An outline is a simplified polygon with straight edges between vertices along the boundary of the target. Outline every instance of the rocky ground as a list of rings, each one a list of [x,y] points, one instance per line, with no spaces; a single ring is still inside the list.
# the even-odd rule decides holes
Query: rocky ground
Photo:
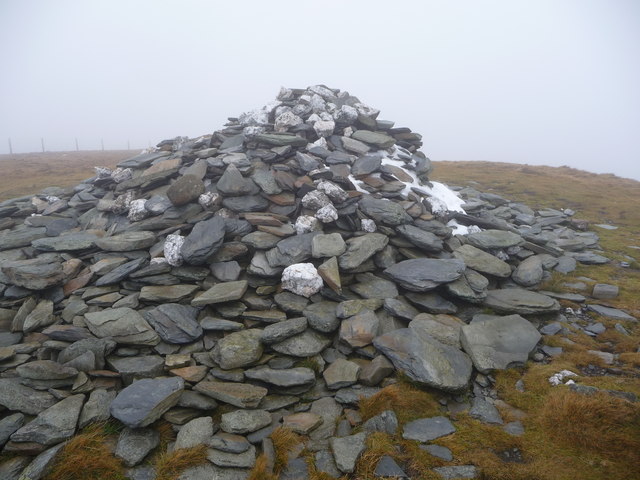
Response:
[[[600,249],[600,237],[570,209],[534,208],[470,186],[451,187],[430,180],[432,164],[420,151],[421,136],[377,117],[380,113],[347,93],[317,85],[305,90],[282,90],[276,102],[233,119],[221,131],[196,139],[176,138],[119,163],[118,168],[98,168],[95,176],[72,188],[50,187],[37,194],[0,203],[0,443],[3,447],[0,478],[264,479],[381,478],[603,478],[623,478],[638,458],[637,351],[635,310],[614,308],[620,286],[579,275],[570,286],[569,277],[584,268],[634,269],[634,258],[619,262]],[[590,411],[601,412],[593,425],[581,423],[586,440],[591,428],[605,426],[599,438],[608,442],[610,426],[621,432],[605,450],[563,438]],[[76,446],[101,424],[106,456],[116,460],[107,468]],[[74,474],[60,472],[76,463],[83,467]],[[179,469],[176,458],[193,454]],[[583,456],[592,458],[585,473]]]

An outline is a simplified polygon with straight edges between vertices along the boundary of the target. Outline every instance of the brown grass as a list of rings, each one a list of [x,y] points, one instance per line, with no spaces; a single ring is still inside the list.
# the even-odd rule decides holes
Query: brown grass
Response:
[[[271,436],[275,452],[274,473],[279,474],[286,466],[288,462],[290,453],[296,446],[300,445],[303,441],[302,437],[289,429],[281,427],[279,427],[272,432]]]
[[[584,449],[595,454],[623,463],[638,465],[640,461],[640,406],[603,393],[591,395],[581,395],[565,389],[558,389],[548,396],[544,405],[539,412],[538,422],[553,440],[568,447]]]
[[[246,480],[278,480],[278,477],[269,471],[267,458],[263,453],[257,457],[256,462],[254,466],[250,472]]]
[[[207,462],[207,445],[199,445],[195,447],[175,450],[173,453],[162,453],[155,462],[156,474],[156,480],[176,480],[182,472],[188,468],[204,464]]]
[[[50,473],[46,476],[44,480],[125,480],[124,468],[120,460],[114,456],[106,442],[108,436],[102,424],[94,424],[87,428],[81,433],[72,438],[62,449]]]
[[[433,394],[401,381],[401,382],[384,388],[379,392],[368,398],[361,398],[359,402],[360,413],[364,421],[381,413],[386,410],[394,410],[398,417],[399,423],[404,423],[422,417],[435,416],[440,414],[440,407]]]
[[[44,188],[52,186],[65,187],[71,187],[94,175],[93,166],[101,166],[114,167],[123,160],[138,154],[140,150],[113,150],[109,151],[52,152],[4,155],[0,155],[0,201],[11,198],[40,192]]]

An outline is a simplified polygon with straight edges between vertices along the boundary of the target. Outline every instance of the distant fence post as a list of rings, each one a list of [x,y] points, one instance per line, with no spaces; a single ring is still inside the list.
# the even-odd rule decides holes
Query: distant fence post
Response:
[[[45,150],[44,140],[41,136],[41,143],[42,151],[44,154]]]
[[[78,140],[76,136],[75,141],[76,151],[80,151],[79,150]]]
[[[9,137],[8,140],[9,150],[10,154],[13,154],[12,145],[11,139]]]

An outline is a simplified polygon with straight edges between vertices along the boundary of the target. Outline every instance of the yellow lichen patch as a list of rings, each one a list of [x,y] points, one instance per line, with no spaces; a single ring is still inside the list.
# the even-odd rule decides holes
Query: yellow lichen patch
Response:
[[[184,470],[200,465],[206,464],[207,460],[207,445],[199,445],[195,447],[176,450],[170,453],[163,453],[159,455],[155,463],[156,475],[156,480],[176,480]]]
[[[50,473],[46,476],[46,480],[124,480],[124,469],[120,460],[114,456],[107,443],[108,436],[107,429],[101,424],[95,424],[88,427],[81,433],[72,438],[62,449]]]
[[[440,406],[432,393],[420,389],[405,382],[400,382],[384,388],[379,392],[368,398],[361,398],[359,402],[360,413],[364,421],[386,410],[394,410],[400,423],[404,423],[419,418],[440,415]]]

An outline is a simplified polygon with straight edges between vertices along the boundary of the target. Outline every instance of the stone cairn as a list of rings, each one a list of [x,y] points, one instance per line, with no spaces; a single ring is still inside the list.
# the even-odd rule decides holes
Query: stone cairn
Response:
[[[357,403],[395,382],[395,371],[442,393],[442,408],[472,399],[471,413],[485,422],[503,422],[493,403],[491,370],[524,364],[530,356],[554,355],[537,346],[542,333],[557,333],[561,294],[535,291],[552,270],[569,273],[579,263],[605,263],[607,259],[592,251],[599,239],[568,211],[534,209],[469,188],[454,190],[428,180],[432,162],[420,151],[421,135],[378,118],[379,112],[348,93],[318,85],[305,89],[282,89],[274,103],[229,121],[223,130],[196,139],[178,138],[161,142],[156,148],[120,163],[117,169],[96,168],[96,176],[71,189],[49,188],[38,195],[0,203],[0,447],[14,455],[0,467],[1,478],[42,478],[66,440],[90,423],[114,418],[124,424],[115,452],[129,468],[131,479],[154,478],[153,470],[142,461],[160,442],[151,424],[162,418],[178,431],[174,449],[207,444],[209,464],[184,472],[182,479],[245,479],[259,452],[272,455],[271,433],[280,425],[299,433],[315,456],[316,467],[334,477],[352,472],[371,431],[386,431],[420,442],[432,454],[451,461],[448,449],[429,443],[456,430],[444,415],[400,425],[392,410],[359,425]],[[305,459],[293,457],[281,478],[307,478]],[[380,476],[406,474],[390,457],[384,457],[376,469]],[[440,467],[444,477],[478,474],[473,466]],[[224,408],[219,424],[211,419],[217,408]]]

